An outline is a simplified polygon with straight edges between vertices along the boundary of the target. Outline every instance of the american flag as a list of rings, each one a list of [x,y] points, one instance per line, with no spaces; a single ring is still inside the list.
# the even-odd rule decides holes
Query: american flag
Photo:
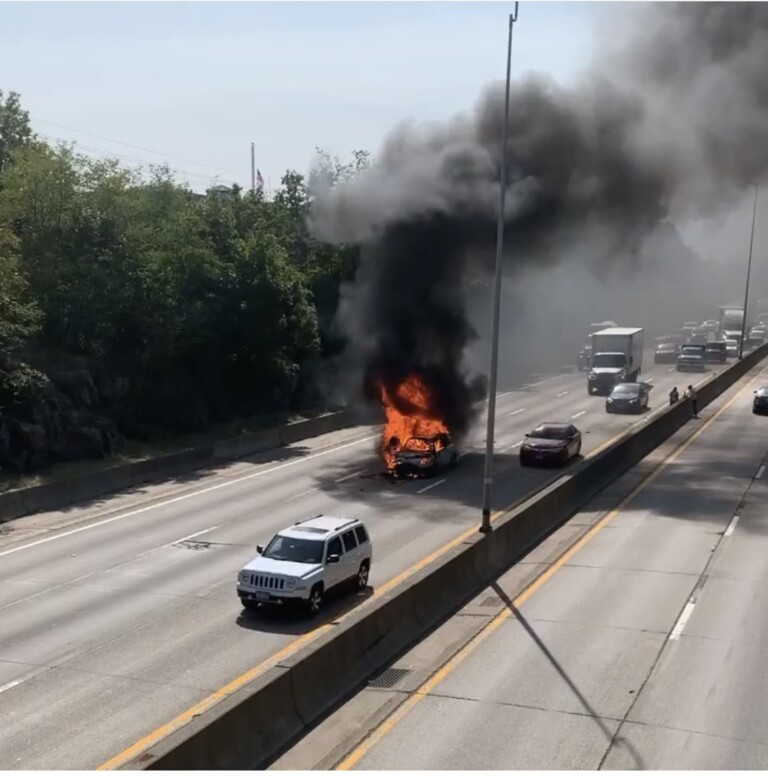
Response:
[[[262,189],[264,188],[264,180],[260,170],[257,169],[257,173],[256,178],[257,188]]]

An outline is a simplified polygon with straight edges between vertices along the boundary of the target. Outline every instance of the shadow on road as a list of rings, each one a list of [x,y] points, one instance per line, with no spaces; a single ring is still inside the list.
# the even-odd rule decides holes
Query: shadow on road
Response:
[[[610,730],[602,719],[556,658],[502,588],[495,582],[490,586],[501,599],[535,644],[555,670],[583,708],[588,716],[592,718],[608,743],[606,750],[598,767],[600,768],[610,752],[615,747],[623,748],[629,753],[633,760],[635,769],[645,770],[645,762],[639,753],[630,742],[619,735],[621,725],[615,734]]]
[[[370,598],[374,592],[373,587],[369,586],[361,591],[350,592],[349,588],[336,591],[329,594],[318,616],[311,618],[298,608],[283,609],[279,608],[261,608],[255,611],[243,609],[236,621],[237,625],[245,629],[267,633],[298,636],[308,633],[349,613]]]

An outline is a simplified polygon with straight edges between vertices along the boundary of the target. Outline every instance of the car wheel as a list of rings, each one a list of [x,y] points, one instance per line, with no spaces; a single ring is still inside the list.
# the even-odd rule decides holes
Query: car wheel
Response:
[[[307,614],[311,617],[315,617],[319,613],[323,603],[324,593],[322,585],[319,584],[312,588],[308,599],[306,605]]]
[[[356,579],[356,588],[361,591],[367,588],[368,584],[370,567],[368,561],[364,561],[359,568]]]

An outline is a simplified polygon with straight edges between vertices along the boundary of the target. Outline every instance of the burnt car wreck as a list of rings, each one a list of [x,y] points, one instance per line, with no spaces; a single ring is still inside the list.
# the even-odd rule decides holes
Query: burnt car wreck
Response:
[[[430,436],[416,436],[408,438],[402,445],[398,437],[393,437],[388,441],[387,448],[389,464],[387,473],[391,476],[403,479],[425,478],[447,469],[453,468],[458,460],[458,451],[450,435],[446,433],[441,433]]]

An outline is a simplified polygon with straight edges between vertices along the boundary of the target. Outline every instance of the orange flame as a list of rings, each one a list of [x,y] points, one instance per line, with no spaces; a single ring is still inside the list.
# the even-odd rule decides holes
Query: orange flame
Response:
[[[443,433],[448,433],[448,429],[444,422],[435,416],[434,404],[431,393],[422,379],[416,374],[410,376],[398,386],[392,396],[382,384],[381,389],[381,398],[386,414],[381,446],[382,457],[388,469],[394,468],[396,453],[405,447],[415,450],[420,449],[427,450],[427,445],[413,437],[429,437]],[[409,408],[406,414],[397,407]]]

